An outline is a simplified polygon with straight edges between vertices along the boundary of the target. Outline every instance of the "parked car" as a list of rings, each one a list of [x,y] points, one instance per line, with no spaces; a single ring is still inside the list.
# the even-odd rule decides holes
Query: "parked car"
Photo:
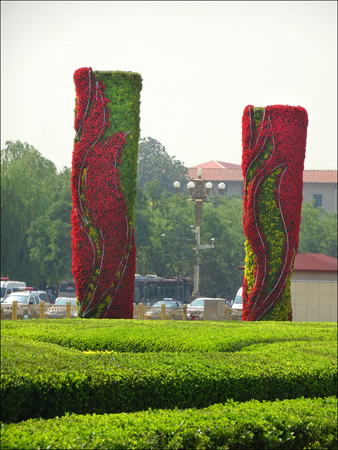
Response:
[[[238,291],[231,308],[233,313],[237,313],[241,318],[242,316],[243,301],[242,294],[242,286]]]
[[[76,298],[64,297],[58,297],[55,301],[55,302],[45,313],[45,318],[65,318],[66,316],[66,308],[67,302],[71,302],[71,318],[77,318],[78,316],[78,312],[73,310],[76,305]],[[62,309],[56,308],[58,307],[63,307]]]
[[[40,305],[41,300],[45,301],[45,306],[49,306],[51,305],[48,300],[48,296],[46,292],[42,291],[36,291],[28,290],[31,288],[25,288],[26,290],[16,292],[8,295],[2,303],[3,305],[13,304],[13,301],[17,301],[19,305]]]
[[[161,305],[165,303],[165,320],[173,320],[182,318],[182,312],[176,310],[179,308],[183,308],[183,304],[180,302],[171,298],[165,298],[164,300],[156,302],[153,306],[144,313],[144,320],[155,319],[161,319]]]
[[[206,301],[215,300],[226,300],[219,298],[211,298],[199,297],[201,298],[196,298],[193,302],[187,305],[187,320],[202,320],[204,315],[204,309],[205,303]]]
[[[69,279],[71,280],[62,280],[58,289],[58,293],[60,297],[76,298],[76,287],[74,279]]]
[[[1,304],[5,300],[8,295],[16,291],[20,288],[25,288],[27,283],[23,282],[15,281],[10,281],[9,282],[7,278],[1,278]]]

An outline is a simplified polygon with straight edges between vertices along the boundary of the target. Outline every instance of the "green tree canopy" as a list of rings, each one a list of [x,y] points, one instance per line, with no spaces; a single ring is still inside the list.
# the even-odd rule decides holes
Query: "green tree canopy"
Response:
[[[2,273],[10,277],[25,281],[30,284],[37,280],[41,281],[41,274],[39,265],[33,264],[30,259],[28,243],[28,231],[33,221],[44,214],[49,205],[49,196],[56,174],[56,167],[52,162],[45,158],[32,146],[26,143],[7,141],[6,148],[1,151],[1,269]]]
[[[329,212],[321,207],[315,207],[313,202],[303,202],[302,207],[299,241],[299,252],[304,253],[320,253],[337,258],[337,212]]]
[[[147,183],[144,189],[139,188],[143,197],[139,194],[136,204],[135,213],[135,231],[137,251],[137,271],[143,274],[148,273],[154,273],[161,277],[174,278],[192,275],[195,261],[195,256],[192,250],[193,246],[192,237],[189,233],[190,227],[194,219],[194,211],[191,204],[186,201],[186,197],[182,198],[171,194],[163,189],[158,180]],[[148,222],[148,227],[141,230],[140,224],[147,218]],[[141,197],[143,201],[141,210]],[[141,235],[146,232],[147,236]]]
[[[214,237],[215,241],[215,248],[200,251],[201,258],[200,269],[200,292],[207,296],[214,297],[219,294],[224,298],[234,298],[243,281],[243,271],[237,268],[244,265],[245,252],[244,247],[245,238],[243,230],[242,218],[243,216],[243,203],[241,199],[234,196],[224,196],[210,204],[205,204],[203,210],[203,218],[201,228],[201,233],[205,243]]]
[[[140,139],[139,144],[137,179],[138,186],[144,188],[146,183],[156,180],[159,182],[162,188],[170,192],[175,192],[173,185],[174,181],[179,181],[183,186],[187,181],[188,169],[181,161],[177,160],[175,156],[170,157],[165,148],[159,141],[150,137]]]
[[[37,285],[41,287],[54,281],[58,284],[60,275],[56,269],[61,264],[65,273],[70,273],[71,261],[70,234],[70,210],[71,206],[70,187],[70,168],[58,173],[55,164],[42,156],[40,152],[32,145],[18,141],[6,141],[6,147],[1,152],[1,271],[3,275],[15,279],[24,281],[29,285]],[[67,258],[62,258],[56,249],[57,245],[62,246]]]
[[[39,263],[45,280],[49,284],[57,283],[65,278],[72,278],[71,268],[72,262],[71,237],[71,225],[70,218],[72,205],[70,181],[71,173],[71,169],[65,167],[58,175],[55,181],[54,190],[51,195],[50,204],[43,217],[39,217],[33,221],[28,232],[28,243],[30,250],[30,260],[36,263]]]

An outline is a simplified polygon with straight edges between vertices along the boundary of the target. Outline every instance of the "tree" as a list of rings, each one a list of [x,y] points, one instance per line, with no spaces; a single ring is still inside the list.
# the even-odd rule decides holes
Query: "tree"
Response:
[[[135,213],[135,232],[137,245],[137,271],[142,274],[153,273],[166,278],[179,278],[185,276],[193,277],[193,269],[196,264],[195,243],[195,237],[190,231],[190,225],[195,224],[194,202],[187,202],[188,197],[173,196],[162,188],[157,180],[146,184],[145,189],[139,188],[143,201],[141,210],[139,196]],[[209,243],[212,237],[216,238],[215,248],[201,251],[200,270],[201,276],[200,291],[201,295],[214,296],[219,295],[234,296],[242,283],[243,273],[236,268],[244,263],[244,236],[242,222],[242,200],[234,197],[225,197],[220,199],[216,199],[212,204],[204,204],[203,217],[201,229],[201,243]],[[140,227],[139,222],[141,217],[147,224]],[[139,234],[148,233],[147,237]]]
[[[170,192],[175,192],[173,185],[173,181],[178,181],[182,184],[187,182],[188,167],[187,169],[181,161],[175,159],[175,156],[170,157],[165,148],[159,141],[150,137],[140,139],[139,144],[138,165],[137,174],[137,182],[139,186],[143,188],[147,182],[158,180],[162,188]]]
[[[32,146],[26,143],[7,141],[6,148],[1,151],[1,269],[2,273],[10,277],[25,281],[29,284],[43,283],[43,279],[39,265],[31,262],[29,253],[28,240],[28,231],[33,221],[44,214],[50,203],[50,195],[52,191],[56,175],[56,167],[52,162],[45,158]]]
[[[215,238],[215,246],[213,249],[200,251],[201,262],[200,263],[200,291],[201,295],[213,297],[220,294],[223,298],[228,297],[234,298],[243,281],[243,272],[237,269],[244,264],[245,253],[244,246],[245,238],[243,230],[242,218],[243,214],[243,203],[241,199],[234,197],[229,197],[225,196],[210,204],[205,204],[203,208],[203,218],[201,226],[201,235],[204,243],[208,242],[211,238]]]
[[[193,244],[190,239],[189,231],[194,219],[192,205],[186,201],[186,197],[173,196],[162,188],[158,180],[154,180],[146,184],[145,190],[140,187],[135,210],[135,232],[137,252],[137,271],[142,274],[149,273],[154,273],[160,276],[170,278],[174,277],[178,279],[188,274],[192,275],[195,261],[195,256],[192,250]],[[143,201],[143,209],[140,208],[141,202],[141,194]]]
[[[321,207],[315,207],[313,202],[303,202],[302,206],[302,210],[299,240],[299,252],[304,253],[321,253],[330,256],[337,257],[337,212],[329,212]]]
[[[71,235],[71,225],[70,218],[72,205],[70,183],[71,169],[66,167],[57,176],[51,199],[51,203],[44,216],[40,217],[33,221],[28,232],[28,243],[30,250],[30,260],[40,264],[43,275],[48,284],[58,283],[65,278],[72,278],[71,268],[72,264]]]
[[[44,288],[46,284],[59,283],[62,278],[71,276],[71,251],[70,222],[71,200],[70,180],[71,170],[66,167],[58,174],[54,164],[49,160],[45,158],[32,146],[26,143],[7,141],[6,148],[1,151],[1,261],[1,270],[3,275],[7,275],[12,279],[24,280],[28,285],[40,286]]]

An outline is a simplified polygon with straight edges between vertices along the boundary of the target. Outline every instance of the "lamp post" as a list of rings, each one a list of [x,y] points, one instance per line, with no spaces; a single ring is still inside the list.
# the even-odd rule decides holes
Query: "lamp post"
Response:
[[[225,189],[225,184],[222,182],[217,185],[221,195],[216,194],[213,189],[213,184],[209,181],[202,179],[202,168],[197,168],[197,178],[188,182],[187,187],[189,194],[191,197],[188,201],[195,201],[195,226],[191,226],[191,230],[196,236],[196,247],[195,247],[197,263],[194,269],[194,290],[192,296],[199,297],[199,264],[200,262],[199,251],[210,248],[214,248],[214,243],[215,239],[211,239],[212,245],[200,245],[200,229],[202,218],[203,202],[212,202],[208,197],[212,189],[215,196],[220,197]],[[180,182],[176,181],[173,184],[177,193],[180,186]]]

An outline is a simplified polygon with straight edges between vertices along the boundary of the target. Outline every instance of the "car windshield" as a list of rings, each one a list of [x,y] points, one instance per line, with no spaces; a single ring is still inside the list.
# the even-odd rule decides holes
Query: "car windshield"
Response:
[[[69,301],[70,301],[72,306],[75,306],[76,304],[76,299],[66,298],[61,298],[56,300],[54,305],[57,306],[66,306],[68,300]]]
[[[234,301],[234,304],[242,304],[243,302],[242,296],[238,295],[237,295]]]
[[[154,304],[153,307],[161,307],[161,304],[165,304],[165,307],[174,307],[181,306],[183,305],[179,302],[175,301],[159,301]]]
[[[61,292],[65,294],[71,293],[75,293],[76,291],[75,283],[61,283],[59,290],[59,292]]]
[[[3,303],[6,304],[11,304],[14,302],[12,301],[17,301],[19,303],[28,304],[28,296],[18,295],[11,295],[5,299]]]
[[[3,298],[4,297],[6,292],[6,288],[2,287],[1,288],[1,298]]]
[[[47,302],[49,301],[47,293],[43,293],[45,292],[39,294],[40,299],[46,302]]]
[[[202,306],[203,308],[204,304],[204,299],[196,299],[189,305],[191,306],[198,307]]]

